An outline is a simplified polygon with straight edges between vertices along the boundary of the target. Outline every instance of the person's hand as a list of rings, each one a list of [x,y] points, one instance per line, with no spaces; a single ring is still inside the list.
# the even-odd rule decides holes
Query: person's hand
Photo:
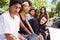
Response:
[[[48,29],[48,26],[46,26],[45,29]]]
[[[21,40],[28,40],[22,36],[21,35]]]
[[[46,37],[50,34],[46,31],[45,30]]]
[[[22,36],[22,35],[18,33],[18,40],[28,40]]]
[[[39,33],[38,38],[40,40],[44,40],[44,37],[40,34]]]
[[[17,38],[17,40],[22,40],[18,38]]]

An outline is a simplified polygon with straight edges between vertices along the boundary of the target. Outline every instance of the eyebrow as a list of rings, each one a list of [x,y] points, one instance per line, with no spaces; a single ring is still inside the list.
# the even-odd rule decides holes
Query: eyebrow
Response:
[[[48,19],[45,18],[42,19],[43,21]]]
[[[20,7],[14,6],[17,8],[22,8]]]

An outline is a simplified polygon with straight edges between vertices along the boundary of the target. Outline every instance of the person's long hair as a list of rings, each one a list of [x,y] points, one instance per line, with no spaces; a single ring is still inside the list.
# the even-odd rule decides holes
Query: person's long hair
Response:
[[[44,15],[47,17],[48,17],[46,10],[46,9],[47,8],[43,7],[40,9],[40,13],[39,18],[43,13],[42,12],[42,8],[44,8]],[[47,18],[47,19],[48,19],[49,18]]]
[[[42,12],[42,8],[44,8],[44,16],[45,15],[47,15],[46,8],[44,7],[43,6],[40,10],[40,15],[42,15],[43,13]]]
[[[20,10],[19,13],[20,14],[22,12],[23,8],[24,5],[22,5]]]

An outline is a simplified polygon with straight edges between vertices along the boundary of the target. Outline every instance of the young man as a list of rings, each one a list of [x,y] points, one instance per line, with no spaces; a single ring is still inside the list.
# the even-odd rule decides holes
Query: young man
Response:
[[[18,36],[19,26],[20,20],[18,16],[17,16],[19,11],[20,11],[21,6],[22,2],[22,0],[10,0],[9,11],[8,10],[5,14],[4,12],[0,17],[0,40],[27,40],[19,34],[19,38]]]

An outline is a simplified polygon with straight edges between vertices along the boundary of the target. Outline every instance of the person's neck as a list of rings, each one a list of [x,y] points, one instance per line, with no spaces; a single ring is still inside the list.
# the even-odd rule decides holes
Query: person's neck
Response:
[[[30,14],[31,18],[34,16]]]
[[[42,13],[43,15],[45,14],[43,13]]]
[[[11,11],[9,11],[11,18],[14,19],[14,13]]]
[[[23,10],[20,14],[24,16],[25,16],[25,12]]]

